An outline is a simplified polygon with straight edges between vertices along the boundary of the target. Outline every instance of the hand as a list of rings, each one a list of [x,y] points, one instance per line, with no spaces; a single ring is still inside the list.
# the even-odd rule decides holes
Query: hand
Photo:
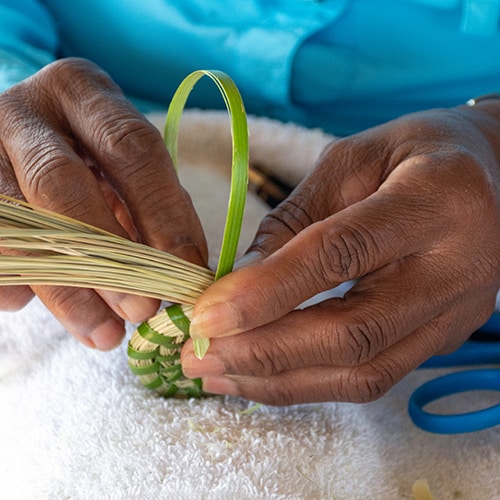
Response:
[[[212,337],[207,356],[199,362],[193,355],[192,342],[187,343],[182,354],[183,371],[188,377],[202,377],[205,391],[236,396],[275,405],[325,401],[367,402],[383,395],[390,387],[432,355],[450,352],[464,342],[473,330],[485,322],[494,309],[495,295],[500,286],[500,102],[494,103],[496,116],[489,111],[494,105],[430,111],[411,115],[334,143],[324,153],[313,171],[284,202],[264,219],[247,257],[250,263],[219,280],[202,295],[195,308],[191,330],[193,337]],[[308,298],[352,279],[357,282],[344,298],[334,298],[301,310],[295,309]]]
[[[54,63],[0,95],[0,189],[3,193],[78,219],[122,236],[141,241],[200,264],[206,264],[206,246],[202,230],[189,198],[180,185],[159,133],[126,99],[109,77],[93,64],[80,59],[67,59]],[[60,287],[0,287],[0,308],[4,310],[20,309],[36,294],[71,333],[87,345],[107,349],[119,344],[124,334],[123,320],[140,321],[154,314],[158,306],[158,301],[116,293]]]

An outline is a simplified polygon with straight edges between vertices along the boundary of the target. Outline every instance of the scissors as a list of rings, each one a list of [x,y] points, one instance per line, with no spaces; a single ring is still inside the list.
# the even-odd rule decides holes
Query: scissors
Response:
[[[454,434],[478,431],[500,424],[500,403],[485,409],[464,413],[447,415],[428,412],[423,408],[433,401],[450,395],[468,391],[487,390],[500,391],[500,317],[500,313],[494,313],[485,325],[479,329],[456,351],[448,355],[432,357],[418,368],[428,368],[485,365],[499,365],[497,368],[472,369],[446,375],[432,380],[424,384],[414,391],[409,400],[408,411],[411,418],[415,425],[426,431],[441,434]]]

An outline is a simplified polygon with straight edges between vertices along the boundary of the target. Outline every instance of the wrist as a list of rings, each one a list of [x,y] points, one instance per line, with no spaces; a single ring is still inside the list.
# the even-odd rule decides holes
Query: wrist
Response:
[[[468,100],[465,105],[458,107],[459,112],[463,113],[481,132],[487,140],[495,153],[499,167],[500,167],[500,92],[487,94]]]
[[[471,106],[475,106],[486,101],[499,100],[500,102],[500,92],[494,92],[487,94],[483,95],[469,99],[466,103],[466,105]]]
[[[472,98],[465,103],[465,109],[472,113],[477,114],[478,116],[489,117],[494,121],[489,124],[494,126],[496,123],[500,125],[500,92],[495,92]],[[497,139],[500,139],[500,135],[496,135]]]

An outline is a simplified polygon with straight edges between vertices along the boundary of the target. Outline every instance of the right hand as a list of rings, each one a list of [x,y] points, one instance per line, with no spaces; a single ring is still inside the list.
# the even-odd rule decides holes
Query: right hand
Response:
[[[104,72],[90,62],[79,59],[63,59],[47,66],[31,77],[0,94],[0,192],[88,223],[119,235],[142,242],[201,265],[206,265],[207,253],[204,235],[188,194],[182,189],[160,134],[125,98],[123,94]],[[154,314],[159,304],[156,300],[116,293],[76,288],[37,286],[0,287],[0,310],[16,310],[25,306],[35,293],[71,334],[89,346],[105,350],[118,345],[124,334],[123,320],[141,321]]]
[[[264,218],[242,267],[216,281],[196,301],[190,328],[191,338],[211,338],[210,349],[201,362],[195,357],[192,342],[185,343],[181,358],[185,376],[203,379],[204,391],[242,397],[252,401],[278,405],[331,401],[367,402],[376,399],[432,355],[453,352],[492,315],[500,280],[500,100],[487,100],[476,105],[414,113],[338,141],[326,149],[315,168],[282,204]],[[332,298],[308,307],[296,309],[304,301],[345,282],[355,282],[342,299]]]

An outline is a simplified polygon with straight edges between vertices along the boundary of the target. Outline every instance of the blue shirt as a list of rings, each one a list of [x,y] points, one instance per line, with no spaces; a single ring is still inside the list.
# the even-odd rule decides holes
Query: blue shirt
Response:
[[[473,96],[500,90],[500,0],[146,0],[0,0],[0,92],[58,58],[69,56],[85,57],[99,64],[145,112],[155,107],[165,109],[177,84],[194,69],[217,69],[227,72],[238,85],[249,113],[294,121],[310,127],[319,127],[337,134],[348,134],[415,110],[459,104]],[[207,108],[224,107],[216,91],[208,84],[194,90],[189,105]]]

